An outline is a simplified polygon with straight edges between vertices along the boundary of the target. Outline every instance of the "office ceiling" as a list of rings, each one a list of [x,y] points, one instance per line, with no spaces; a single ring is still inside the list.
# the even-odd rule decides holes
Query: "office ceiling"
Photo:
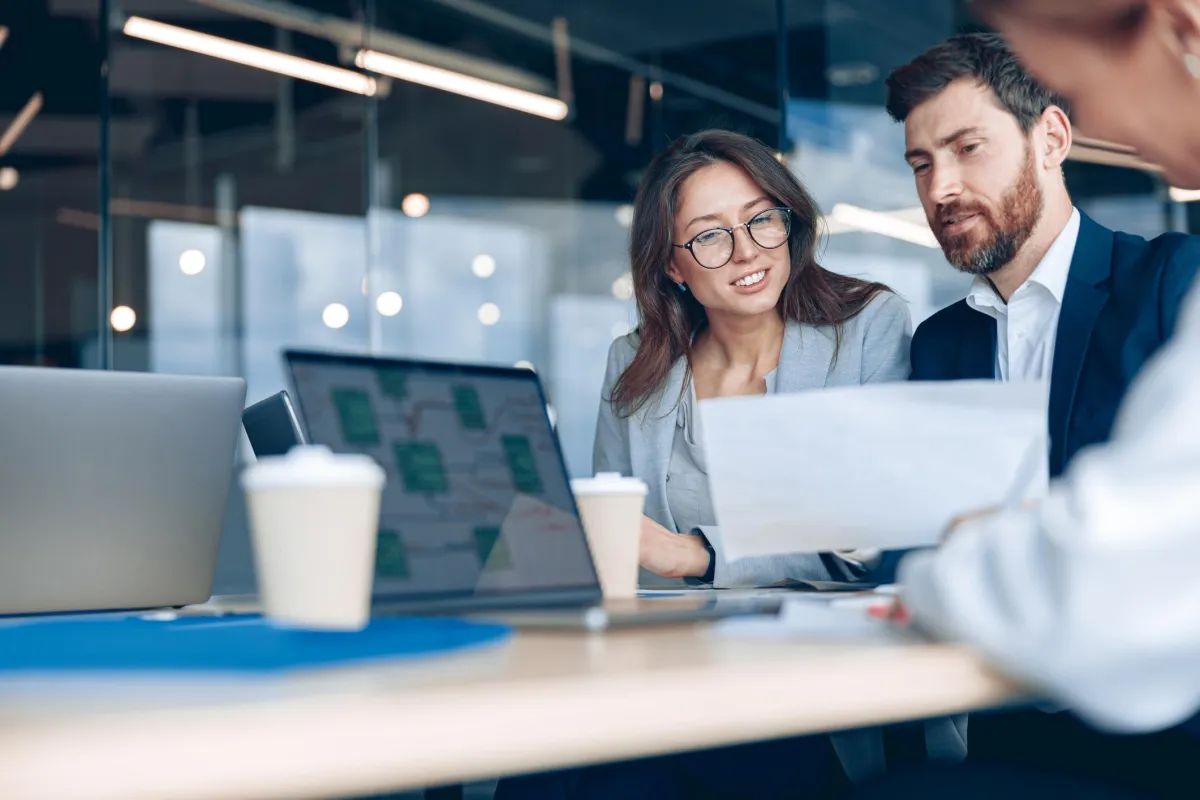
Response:
[[[379,105],[381,154],[403,164],[398,185],[432,192],[625,199],[651,151],[679,132],[710,124],[730,125],[776,140],[776,0],[694,0],[666,3],[614,0],[373,0],[379,28],[521,71],[551,87],[556,81],[554,54],[545,37],[553,18],[563,15],[578,46],[571,61],[576,114],[567,124],[551,123],[398,82]],[[167,201],[205,200],[215,172],[264,173],[260,201],[362,210],[363,125],[368,106],[360,98],[302,82],[295,83],[288,115],[295,152],[293,166],[272,168],[279,161],[280,79],[275,75],[113,34],[109,81],[114,182]],[[38,91],[44,99],[43,110],[0,163],[20,169],[23,181],[39,181],[43,197],[72,192],[85,204],[92,191],[99,147],[98,0],[25,0],[0,3],[0,23],[11,31],[0,49],[0,132]],[[945,0],[905,0],[912,13],[898,12],[895,0],[787,0],[792,96],[837,97],[829,82],[830,69],[845,66],[873,76],[862,92],[837,98],[877,103],[888,63],[938,38],[955,25]],[[194,0],[111,0],[121,10],[271,48],[281,46],[279,31],[266,23],[235,17]],[[631,68],[683,77],[646,116],[635,140],[626,141]],[[348,20],[362,19],[371,0],[284,0],[294,6]],[[294,53],[328,63],[339,63],[338,47],[329,41],[296,33],[289,40]],[[344,174],[338,188],[304,184],[304,171],[311,175]],[[0,211],[28,209],[16,192],[0,192]]]
[[[117,32],[112,37],[109,82],[113,171],[154,166],[164,174],[185,168],[189,124],[202,143],[190,154],[206,163],[225,153],[268,161],[275,144],[280,79],[274,75],[218,60],[126,38]],[[0,131],[8,125],[36,92],[44,98],[44,108],[0,163],[18,168],[26,182],[43,175],[47,186],[74,183],[94,165],[99,151],[98,0],[23,0],[19,3],[0,3],[0,23],[11,31],[0,51]],[[407,154],[445,139],[447,130],[473,131],[486,118],[490,141],[539,142],[549,154],[569,154],[579,167],[595,170],[611,140],[621,141],[629,75],[612,66],[573,60],[580,111],[572,125],[536,124],[519,114],[495,114],[474,102],[402,84],[380,106],[381,117],[395,127],[390,141],[403,143]],[[525,71],[551,86],[555,76],[552,48],[436,0],[378,1],[380,27]],[[730,47],[709,49],[706,55],[720,90],[768,107],[774,96],[771,0],[754,0],[737,16]],[[566,4],[582,29],[606,50],[637,58],[670,19],[647,3],[580,2]],[[297,158],[322,147],[321,138],[344,139],[361,130],[365,103],[336,91],[298,82],[293,89]],[[279,47],[278,31],[264,23],[235,17],[189,0],[112,0],[121,10],[267,47]],[[729,12],[711,0],[703,0],[671,27],[671,46],[710,37],[724,25],[715,14]],[[346,19],[363,18],[363,0],[292,0],[293,5]],[[294,53],[328,63],[340,61],[335,44],[298,33],[290,38]],[[519,3],[492,6],[544,26],[548,4]],[[519,189],[522,180],[499,174],[478,176],[486,194]],[[540,191],[527,175],[539,171],[537,154],[518,146],[516,171],[525,173],[529,191]],[[574,193],[585,176],[567,174],[551,165],[557,193]],[[738,35],[762,38],[751,58],[737,56]],[[431,166],[451,161],[433,157],[422,164],[430,190],[438,190]],[[671,60],[666,46],[648,54],[658,65]],[[0,209],[11,207],[14,197],[0,192]],[[361,148],[345,152],[349,164],[362,157]],[[667,98],[688,110],[686,97]],[[495,169],[512,171],[513,163]]]

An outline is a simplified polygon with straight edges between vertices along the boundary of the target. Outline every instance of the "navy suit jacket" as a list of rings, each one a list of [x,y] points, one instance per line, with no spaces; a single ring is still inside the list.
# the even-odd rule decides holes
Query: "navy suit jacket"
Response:
[[[1063,298],[1052,368],[1049,403],[1050,475],[1059,476],[1073,457],[1085,446],[1108,441],[1125,391],[1146,362],[1173,334],[1182,302],[1200,267],[1200,237],[1168,232],[1151,241],[1133,235],[1108,230],[1083,214]],[[995,379],[996,323],[991,317],[970,308],[964,299],[936,313],[918,327],[911,344],[912,380]]]

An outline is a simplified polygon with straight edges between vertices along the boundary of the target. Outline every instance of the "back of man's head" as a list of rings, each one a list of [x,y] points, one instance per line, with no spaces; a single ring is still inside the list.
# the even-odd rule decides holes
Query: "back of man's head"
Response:
[[[887,80],[887,111],[896,122],[904,122],[915,108],[938,95],[950,84],[965,78],[990,88],[998,102],[1015,118],[1023,132],[1028,133],[1050,105],[1069,110],[1064,100],[1045,88],[1027,73],[1002,38],[995,34],[973,33],[957,35],[937,45],[908,63],[893,70]]]

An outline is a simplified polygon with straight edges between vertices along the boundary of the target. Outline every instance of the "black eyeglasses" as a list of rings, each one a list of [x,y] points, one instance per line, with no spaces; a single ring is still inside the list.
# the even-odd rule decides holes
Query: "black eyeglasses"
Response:
[[[732,228],[714,228],[703,231],[683,245],[671,244],[675,248],[687,249],[702,268],[709,269],[720,269],[732,259],[735,246],[734,232],[737,228],[744,227],[755,244],[764,249],[776,249],[786,242],[790,233],[791,209],[781,207],[768,209],[758,213],[746,222]]]

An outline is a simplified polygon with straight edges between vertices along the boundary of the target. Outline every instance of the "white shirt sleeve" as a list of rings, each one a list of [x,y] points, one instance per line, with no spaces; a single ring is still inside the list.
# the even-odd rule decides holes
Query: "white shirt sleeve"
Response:
[[[984,519],[959,530],[938,551],[916,554],[902,562],[900,576],[905,599],[917,624],[937,635],[964,641],[978,648],[1001,669],[1069,707],[1096,726],[1115,731],[1148,731],[1170,726],[1191,717],[1200,705],[1200,284],[1192,292],[1175,338],[1146,366],[1125,398],[1111,443],[1081,453],[1041,506]]]

